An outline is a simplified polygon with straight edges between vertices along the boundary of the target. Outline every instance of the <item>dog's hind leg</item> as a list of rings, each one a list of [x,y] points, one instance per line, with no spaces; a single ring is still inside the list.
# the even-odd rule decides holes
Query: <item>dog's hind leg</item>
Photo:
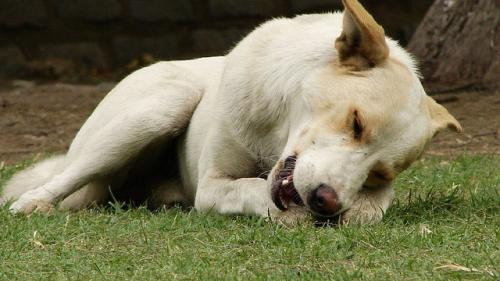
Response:
[[[165,141],[175,137],[184,131],[201,97],[201,92],[191,84],[180,81],[172,81],[172,83],[163,83],[156,94],[150,94],[140,102],[133,105],[133,109],[126,110],[122,113],[118,114],[89,137],[78,154],[71,159],[60,173],[52,177],[48,182],[37,188],[26,192],[10,206],[11,213],[30,213],[51,204],[57,203],[86,184],[103,179],[124,167],[131,160],[139,154],[149,144],[160,140]]]

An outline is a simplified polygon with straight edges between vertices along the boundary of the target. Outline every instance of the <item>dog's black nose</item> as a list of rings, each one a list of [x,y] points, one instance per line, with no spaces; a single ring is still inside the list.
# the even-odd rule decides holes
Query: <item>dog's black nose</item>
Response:
[[[334,215],[341,209],[341,205],[338,201],[338,196],[334,189],[329,186],[325,184],[320,184],[317,188],[311,191],[310,195],[308,199],[308,203],[312,211],[313,211],[319,215],[328,216]]]

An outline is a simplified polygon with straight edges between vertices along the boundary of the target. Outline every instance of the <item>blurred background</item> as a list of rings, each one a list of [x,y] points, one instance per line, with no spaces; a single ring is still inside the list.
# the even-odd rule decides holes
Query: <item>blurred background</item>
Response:
[[[341,0],[0,0],[0,58],[4,64],[0,69],[0,74],[4,77],[28,77],[71,80],[75,81],[90,80],[96,76],[121,74],[119,70],[125,67],[129,69],[157,60],[182,59],[223,54],[255,27],[267,19],[275,17],[288,17],[300,14],[342,10]],[[399,40],[403,45],[407,44],[433,0],[412,1],[408,0],[367,0],[363,2],[385,28],[388,35]]]
[[[342,9],[341,0],[0,0],[0,162],[12,163],[41,152],[57,152],[66,148],[82,123],[103,96],[123,77],[136,69],[159,60],[188,59],[202,56],[223,55],[256,26],[268,19],[276,17],[291,17],[298,14],[337,11]],[[430,153],[451,155],[465,151],[500,154],[500,100],[499,96],[500,66],[500,0],[360,0],[385,29],[387,35],[397,40],[411,51],[420,62],[427,91],[452,112],[466,129],[466,134],[459,136],[444,134],[431,146]]]

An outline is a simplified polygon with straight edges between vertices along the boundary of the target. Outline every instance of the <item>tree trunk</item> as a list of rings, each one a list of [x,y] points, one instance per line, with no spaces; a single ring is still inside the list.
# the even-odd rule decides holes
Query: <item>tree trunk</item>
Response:
[[[411,40],[408,48],[417,58],[420,62],[422,73],[424,77],[424,85],[428,91],[435,92],[453,90],[472,87],[500,89],[500,0],[436,0],[427,13]]]

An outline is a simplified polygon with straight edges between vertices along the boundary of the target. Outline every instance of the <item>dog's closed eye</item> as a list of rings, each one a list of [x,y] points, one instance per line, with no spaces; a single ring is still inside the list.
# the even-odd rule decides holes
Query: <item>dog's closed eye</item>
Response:
[[[355,140],[360,140],[363,134],[363,124],[362,124],[357,110],[354,111],[354,116],[353,120],[352,125],[353,136]]]

